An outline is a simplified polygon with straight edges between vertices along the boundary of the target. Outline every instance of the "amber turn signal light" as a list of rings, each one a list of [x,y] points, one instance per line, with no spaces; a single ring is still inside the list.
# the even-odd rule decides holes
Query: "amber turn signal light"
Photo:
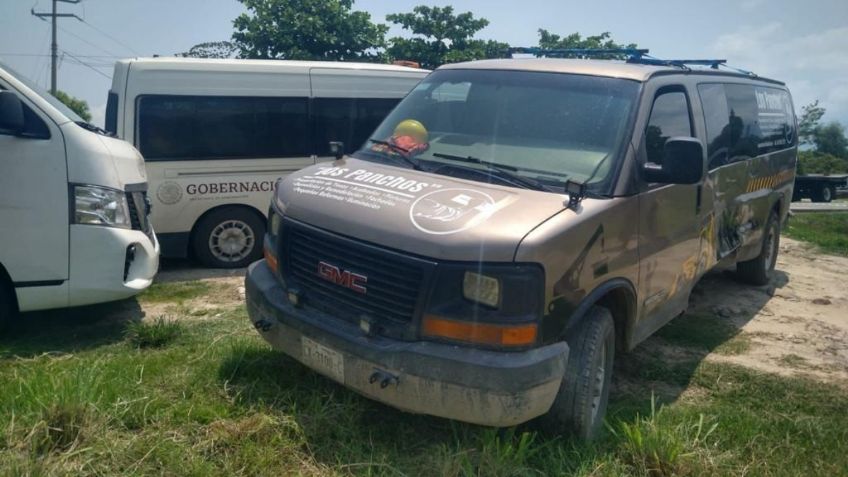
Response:
[[[270,250],[266,246],[263,249],[264,260],[265,259],[269,267],[275,274],[279,273],[278,261],[275,255],[272,254]]]
[[[427,336],[493,346],[511,347],[532,345],[536,341],[537,333],[537,324],[502,325],[498,324],[476,323],[452,320],[430,315],[426,315],[423,320],[422,329],[423,335]]]

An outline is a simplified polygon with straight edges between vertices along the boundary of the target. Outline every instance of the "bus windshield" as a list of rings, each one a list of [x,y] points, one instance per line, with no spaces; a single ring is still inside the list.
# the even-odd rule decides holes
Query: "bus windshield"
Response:
[[[372,140],[357,153],[359,157],[374,160],[381,156],[402,154],[415,161],[432,166],[448,164],[460,167],[496,167],[544,183],[562,186],[567,179],[587,183],[593,192],[602,193],[608,185],[626,140],[639,88],[639,82],[621,79],[555,73],[496,70],[457,70],[436,71],[419,84],[387,117],[377,129]],[[439,168],[428,167],[438,174]]]

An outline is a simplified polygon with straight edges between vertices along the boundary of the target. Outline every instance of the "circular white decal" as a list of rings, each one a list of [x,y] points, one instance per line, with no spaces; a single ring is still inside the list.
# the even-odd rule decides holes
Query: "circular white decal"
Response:
[[[425,233],[440,235],[445,235],[459,232],[474,226],[488,219],[495,210],[495,202],[490,195],[473,189],[457,188],[448,188],[427,193],[415,200],[410,208],[409,217],[415,227]]]
[[[157,197],[161,203],[168,205],[175,204],[181,200],[183,194],[181,186],[175,182],[169,181],[161,184],[160,185],[157,190]]]

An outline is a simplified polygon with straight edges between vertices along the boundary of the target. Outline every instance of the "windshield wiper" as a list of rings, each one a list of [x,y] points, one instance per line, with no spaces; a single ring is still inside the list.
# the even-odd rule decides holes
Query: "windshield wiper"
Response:
[[[409,150],[407,149],[387,141],[371,138],[370,137],[369,142],[386,146],[395,151],[401,153],[397,155],[400,157],[411,166],[414,170],[423,170],[418,162],[413,160],[408,156]]]
[[[105,130],[92,124],[85,121],[75,121],[75,124],[89,131],[104,135],[111,137],[115,137],[115,134]]]
[[[550,189],[540,182],[522,176],[517,174],[518,168],[513,166],[486,161],[472,156],[462,156],[440,153],[433,153],[432,155],[438,158],[452,160],[485,166],[490,174],[495,175],[494,173],[517,185],[520,185],[526,188],[543,191],[549,191]]]

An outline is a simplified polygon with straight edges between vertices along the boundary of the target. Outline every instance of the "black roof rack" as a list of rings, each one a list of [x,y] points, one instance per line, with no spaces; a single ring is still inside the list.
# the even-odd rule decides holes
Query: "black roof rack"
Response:
[[[575,57],[579,58],[624,59],[627,63],[675,67],[689,69],[689,65],[696,66],[705,66],[716,70],[722,67],[730,69],[747,76],[758,77],[753,72],[729,66],[726,59],[660,59],[649,55],[649,49],[629,48],[600,48],[548,49],[536,47],[510,47],[509,54],[530,54],[540,57]]]

